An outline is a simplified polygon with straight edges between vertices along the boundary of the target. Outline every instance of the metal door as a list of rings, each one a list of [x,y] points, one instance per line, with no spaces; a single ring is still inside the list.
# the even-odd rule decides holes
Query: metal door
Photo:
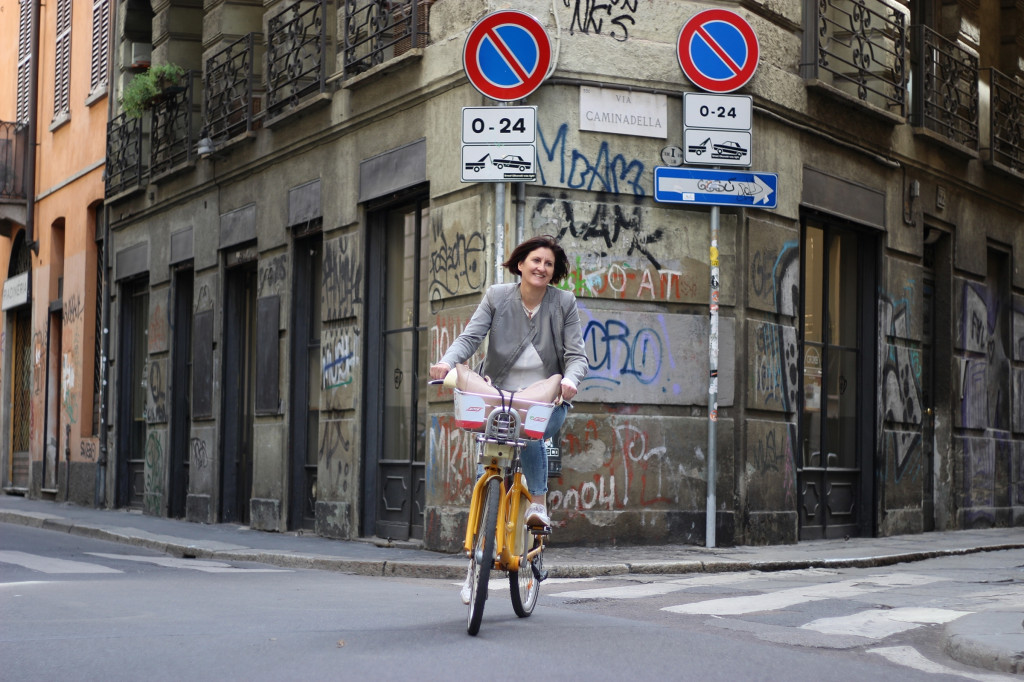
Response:
[[[821,221],[807,221],[804,227],[802,256],[802,323],[801,327],[802,393],[799,442],[801,446],[798,480],[800,495],[800,538],[805,539],[843,537],[870,533],[871,472],[873,463],[874,385],[874,260],[871,255],[873,238]]]
[[[289,529],[314,529],[316,511],[319,417],[321,386],[320,355],[323,239],[320,233],[295,242],[295,295],[293,305],[293,321],[294,339],[292,365],[293,386],[292,405],[291,481],[288,521]]]
[[[181,269],[174,274],[174,318],[172,352],[170,448],[170,470],[169,515],[174,518],[185,518],[188,489],[190,456],[192,375],[192,308],[194,288],[194,272],[190,269]]]
[[[368,301],[380,301],[379,309],[368,311],[367,374],[367,470],[366,493],[370,502],[364,510],[364,530],[366,534],[395,539],[422,538],[424,523],[426,430],[426,328],[420,321],[426,319],[426,268],[421,267],[429,215],[425,200],[380,209],[370,214]]]
[[[226,284],[223,365],[223,401],[224,407],[221,479],[221,521],[249,524],[253,466],[253,439],[255,392],[255,337],[257,278],[256,262],[251,261],[228,270]]]
[[[118,464],[117,506],[142,509],[144,505],[145,486],[144,479],[145,472],[146,400],[145,370],[148,344],[147,339],[149,306],[148,283],[143,280],[124,284],[121,289],[119,366],[118,381],[119,388],[118,425]]]
[[[11,376],[11,454],[8,481],[15,490],[27,490],[29,482],[32,360],[31,329],[31,309],[26,305],[13,312],[13,338],[10,345],[13,357]]]

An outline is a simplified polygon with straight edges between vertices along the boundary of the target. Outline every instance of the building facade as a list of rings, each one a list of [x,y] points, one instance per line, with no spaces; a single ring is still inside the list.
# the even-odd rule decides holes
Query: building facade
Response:
[[[135,117],[115,107],[107,128],[105,192],[110,323],[105,465],[95,464],[105,504],[201,522],[236,522],[267,531],[310,529],[326,537],[419,540],[429,549],[458,550],[475,466],[471,437],[455,428],[450,396],[425,384],[426,371],[464,327],[486,287],[507,278],[498,265],[524,235],[556,234],[573,260],[570,287],[579,300],[590,370],[561,435],[561,472],[552,476],[549,502],[560,543],[706,543],[709,462],[714,461],[714,529],[718,544],[764,544],[849,535],[880,535],[1024,523],[1024,6],[1019,3],[858,2],[620,3],[526,0],[516,6],[543,24],[553,45],[551,73],[520,105],[536,106],[535,182],[465,182],[462,108],[495,106],[468,81],[463,52],[470,30],[501,3],[464,0],[171,2],[120,2],[115,9],[113,84],[119,93],[151,64],[177,63],[188,73]],[[704,205],[662,198],[655,167],[712,169],[693,156],[705,141],[684,135],[684,95],[700,91],[680,69],[680,32],[692,15],[715,6],[732,10],[752,26],[761,52],[755,75],[735,93],[751,97],[750,168],[778,178],[772,204]],[[42,329],[52,292],[33,306],[33,329]],[[717,404],[709,405],[711,350],[717,353]],[[30,445],[33,466],[46,468],[41,435]]]
[[[4,489],[15,493],[92,505],[98,503],[97,466],[100,459],[100,393],[102,216],[105,191],[104,176],[110,15],[107,0],[72,5],[70,0],[45,5],[33,2],[14,3],[20,11],[4,13],[4,94],[0,116],[4,121],[0,144],[3,193],[0,197],[0,263],[4,268],[2,367],[3,408],[0,413]]]

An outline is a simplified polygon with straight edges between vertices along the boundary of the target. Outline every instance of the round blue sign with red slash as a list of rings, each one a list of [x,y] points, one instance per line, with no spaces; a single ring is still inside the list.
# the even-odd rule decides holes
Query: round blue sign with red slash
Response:
[[[470,30],[464,49],[464,67],[471,84],[486,97],[501,101],[512,101],[522,99],[536,90],[545,78],[551,65],[552,51],[550,40],[546,31],[537,19],[526,13],[514,10],[504,10],[489,14],[482,19]]]
[[[717,93],[728,93],[740,88],[748,82],[755,72],[759,56],[759,47],[755,33],[745,19],[732,11],[721,9],[708,9],[700,12],[688,20],[681,30],[678,41],[678,55],[680,66],[687,77],[698,87],[706,91]]]

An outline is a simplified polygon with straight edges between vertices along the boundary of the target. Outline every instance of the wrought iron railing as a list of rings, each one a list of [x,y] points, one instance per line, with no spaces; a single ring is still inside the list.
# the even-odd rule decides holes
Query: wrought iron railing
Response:
[[[23,200],[27,197],[24,183],[25,155],[28,149],[27,140],[27,127],[24,123],[8,122],[0,122],[0,200]]]
[[[285,112],[326,89],[327,52],[328,41],[326,26],[327,5],[325,0],[317,0],[313,2],[295,2],[268,21],[268,40],[266,56],[267,106],[267,115],[272,117]]]
[[[912,26],[915,69],[913,100],[913,125],[930,130],[951,141],[973,150],[978,150],[979,125],[978,58],[924,25]]]
[[[356,75],[388,60],[406,53],[411,49],[426,46],[429,37],[428,24],[430,7],[435,0],[345,0],[343,64],[346,76]]]
[[[154,177],[161,175],[193,161],[196,136],[193,127],[193,72],[187,71],[181,80],[182,85],[170,91],[165,91],[161,98],[155,102],[152,108],[151,160],[151,172]]]
[[[990,160],[999,166],[1020,173],[1024,173],[1024,82],[1010,77],[995,69],[987,69],[990,93],[989,111],[990,141]]]
[[[801,71],[804,78],[816,80],[866,103],[899,116],[906,116],[907,36],[906,18],[904,13],[879,0],[807,0],[805,7],[809,27],[805,34],[804,57]]]
[[[204,119],[206,132],[213,140],[229,140],[252,131],[254,126],[254,116],[258,111],[258,101],[254,95],[254,34],[250,33],[232,43],[206,61],[204,96],[205,100]]]
[[[145,176],[145,170],[143,152],[143,119],[131,117],[123,113],[108,121],[105,171],[106,177],[105,190],[106,196],[110,197],[141,186]]]

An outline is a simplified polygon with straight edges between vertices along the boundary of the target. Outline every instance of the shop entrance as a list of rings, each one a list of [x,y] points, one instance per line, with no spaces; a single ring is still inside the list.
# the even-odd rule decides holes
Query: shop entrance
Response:
[[[876,281],[874,247],[875,237],[827,219],[804,219],[802,247],[802,312],[800,340],[802,364],[802,399],[799,441],[801,445],[798,469],[800,539],[837,538],[870,534],[875,411],[875,299]]]
[[[427,319],[428,304],[425,267],[420,266],[426,248],[428,209],[425,198],[370,211],[368,218],[368,300],[380,304],[367,307],[367,358],[366,393],[367,435],[365,497],[367,503],[363,511],[364,534],[396,539],[423,538],[424,523],[426,438],[427,327],[421,323]]]

